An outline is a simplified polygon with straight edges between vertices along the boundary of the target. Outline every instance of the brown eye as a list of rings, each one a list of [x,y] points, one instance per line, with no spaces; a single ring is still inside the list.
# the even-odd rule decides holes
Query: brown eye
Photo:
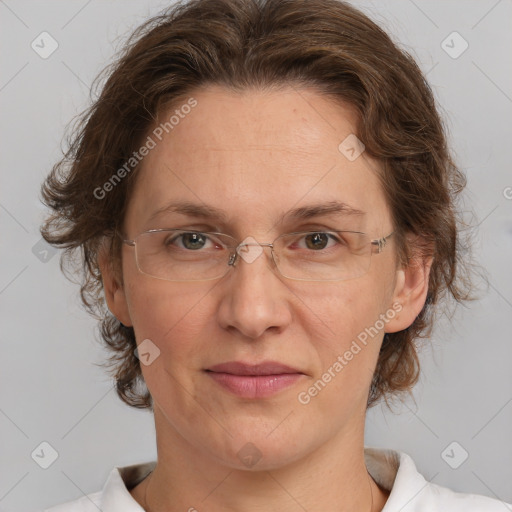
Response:
[[[306,244],[309,249],[324,249],[328,243],[329,239],[329,235],[325,233],[313,233],[315,234],[306,235],[305,240],[306,240]]]

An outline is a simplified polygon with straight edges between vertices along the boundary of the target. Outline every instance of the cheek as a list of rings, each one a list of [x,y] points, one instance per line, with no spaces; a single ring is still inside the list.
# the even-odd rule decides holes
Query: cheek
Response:
[[[316,292],[310,288],[304,296],[307,307],[304,310],[306,317],[304,324],[309,326],[308,338],[315,344],[315,350],[319,357],[318,374],[314,377],[333,383],[330,387],[332,391],[350,388],[364,390],[371,380],[382,341],[384,323],[380,316],[385,313],[384,298],[371,279],[363,278],[320,288]]]
[[[383,303],[382,289],[377,288],[374,280],[369,275],[358,279],[314,287],[310,286],[307,293],[300,294],[305,303],[303,310],[303,326],[308,326],[307,338],[313,349],[312,356],[315,360],[311,376],[299,390],[296,398],[299,405],[299,411],[307,412],[308,422],[312,417],[319,418],[317,429],[334,431],[358,415],[366,406],[368,394],[379,352],[382,336],[382,330],[371,330],[382,312]],[[325,421],[326,416],[330,418],[330,422]]]
[[[370,279],[360,278],[359,279],[337,283],[323,284],[317,288],[311,287],[298,294],[305,305],[304,312],[307,317],[304,327],[316,328],[318,334],[322,334],[322,339],[331,339],[333,348],[337,350],[341,348],[366,327],[373,325],[381,312],[385,302]]]
[[[128,300],[136,337],[138,343],[148,338],[158,347],[166,362],[179,363],[186,366],[187,362],[196,352],[200,351],[200,345],[196,342],[204,337],[204,332],[208,330],[208,326],[203,323],[212,319],[211,311],[207,311],[209,288],[191,283],[187,286],[173,284],[169,282],[155,280],[142,276],[130,282]]]

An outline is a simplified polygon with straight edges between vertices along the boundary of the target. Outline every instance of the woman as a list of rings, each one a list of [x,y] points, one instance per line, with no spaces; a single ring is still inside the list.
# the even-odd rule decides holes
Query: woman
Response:
[[[465,179],[452,161],[430,88],[412,58],[398,48],[382,30],[355,8],[335,0],[197,0],[177,6],[141,27],[117,63],[65,159],[57,165],[43,186],[43,199],[54,211],[41,230],[46,240],[69,251],[81,247],[85,269],[82,291],[84,303],[102,316],[102,335],[111,351],[118,396],[130,406],[152,409],[155,418],[158,461],[113,470],[102,491],[49,510],[157,511],[385,511],[503,511],[505,503],[482,496],[456,493],[424,480],[406,453],[364,447],[365,412],[370,405],[407,393],[418,379],[419,367],[414,341],[432,328],[432,313],[444,296],[462,302],[470,296],[459,241],[455,201]]]

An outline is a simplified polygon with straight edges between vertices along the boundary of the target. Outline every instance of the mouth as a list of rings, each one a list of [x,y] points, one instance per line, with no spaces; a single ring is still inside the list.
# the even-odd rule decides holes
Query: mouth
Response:
[[[306,374],[297,369],[274,361],[268,361],[258,364],[250,364],[242,362],[231,362],[215,365],[205,370],[206,374],[222,387],[227,390],[236,395],[245,398],[262,398],[270,396],[294,384]]]
[[[302,374],[301,370],[273,361],[267,361],[257,364],[252,364],[233,361],[212,366],[205,371],[243,376],[262,376],[288,374]]]

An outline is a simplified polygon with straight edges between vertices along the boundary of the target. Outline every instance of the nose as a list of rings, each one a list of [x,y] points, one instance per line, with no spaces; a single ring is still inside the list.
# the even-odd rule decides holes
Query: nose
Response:
[[[267,330],[282,331],[291,321],[292,316],[289,306],[289,296],[290,292],[280,276],[271,257],[270,248],[271,244],[248,243],[239,245],[235,263],[224,278],[220,288],[221,297],[218,309],[218,320],[223,329],[239,331],[245,338],[256,339],[262,336]]]

